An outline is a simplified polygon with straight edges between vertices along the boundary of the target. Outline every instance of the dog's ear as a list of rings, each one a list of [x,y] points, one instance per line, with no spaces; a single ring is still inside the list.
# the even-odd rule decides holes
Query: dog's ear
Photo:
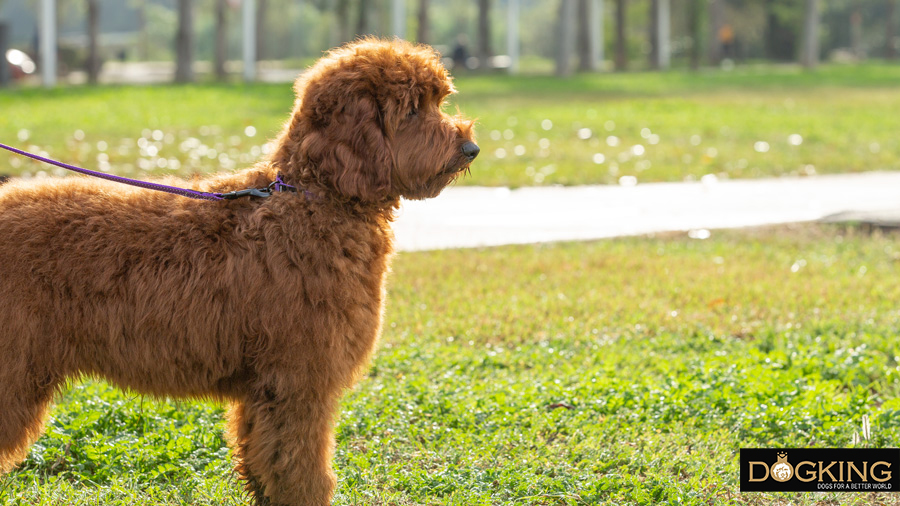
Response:
[[[385,132],[383,115],[374,98],[360,93],[360,97],[337,99],[318,96],[310,111],[312,118],[312,135],[308,136],[307,151],[309,158],[317,167],[317,178],[322,182],[328,184],[343,196],[358,199],[365,202],[378,202],[390,194],[391,172],[394,164],[389,140]]]

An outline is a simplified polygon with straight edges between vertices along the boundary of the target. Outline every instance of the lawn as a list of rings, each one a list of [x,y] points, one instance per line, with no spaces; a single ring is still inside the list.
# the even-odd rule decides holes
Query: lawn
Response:
[[[722,71],[578,75],[566,80],[535,76],[461,76],[456,80],[460,93],[447,108],[478,118],[477,128],[482,154],[469,177],[459,184],[516,186],[695,180],[712,173],[721,179],[900,169],[900,88],[900,65],[871,64],[860,66],[825,66],[812,73],[792,67],[746,67],[728,72]],[[0,91],[0,142],[44,152],[69,162],[132,176],[231,170],[251,163],[267,152],[266,142],[277,133],[289,113],[293,101],[289,84],[209,85],[190,86],[67,88],[47,92],[34,89]],[[55,169],[0,152],[0,172],[10,174],[62,173]]]
[[[890,497],[859,494],[742,494],[737,491],[739,447],[849,447],[864,414],[871,418],[872,437],[862,445],[892,447],[900,436],[900,348],[898,344],[900,235],[867,234],[853,227],[805,225],[719,232],[702,241],[680,234],[590,242],[398,254],[389,284],[389,303],[382,342],[369,374],[344,399],[337,434],[336,468],[340,479],[335,504],[414,505],[773,504],[875,504]],[[21,469],[0,480],[0,503],[38,505],[241,505],[238,484],[228,477],[220,405],[160,402],[112,389],[101,382],[89,382],[69,388],[54,410],[47,431]]]

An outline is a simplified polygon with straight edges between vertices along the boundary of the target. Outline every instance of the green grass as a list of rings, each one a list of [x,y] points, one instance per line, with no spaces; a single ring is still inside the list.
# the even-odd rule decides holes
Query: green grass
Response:
[[[337,434],[336,468],[340,479],[335,504],[571,505],[616,504],[873,504],[891,497],[856,494],[739,494],[737,456],[739,447],[849,447],[864,414],[872,419],[872,447],[894,447],[900,435],[899,285],[900,235],[867,235],[854,228],[801,226],[714,233],[708,240],[689,239],[682,234],[592,242],[398,254],[389,284],[389,303],[381,345],[368,376],[344,398]],[[0,480],[0,504],[93,504],[240,505],[238,485],[227,476],[220,407],[202,403],[153,402],[91,381],[68,391],[54,410],[47,434],[38,442],[22,469]]]
[[[535,76],[461,76],[456,80],[460,93],[452,102],[476,119],[482,154],[464,184],[524,186],[528,185],[617,183],[622,176],[635,176],[638,182],[692,180],[707,174],[736,178],[900,169],[900,143],[895,134],[900,128],[900,65],[873,64],[858,66],[825,66],[812,73],[792,67],[747,67],[728,72],[722,71],[578,75],[566,80]],[[133,176],[176,172],[183,175],[247,166],[264,152],[266,140],[277,134],[293,103],[289,84],[68,88],[48,92],[34,88],[0,92],[0,141],[46,152],[65,161]],[[2,172],[14,174],[62,173],[0,152]]]

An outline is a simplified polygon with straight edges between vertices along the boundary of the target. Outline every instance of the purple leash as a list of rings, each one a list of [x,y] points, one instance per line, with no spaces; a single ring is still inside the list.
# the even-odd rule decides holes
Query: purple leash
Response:
[[[265,188],[260,189],[254,188],[224,193],[204,192],[143,181],[131,179],[102,172],[85,169],[34,154],[0,143],[0,148],[49,164],[83,174],[107,180],[147,189],[159,191],[194,199],[215,201],[233,199],[246,196],[261,197],[267,197],[276,191],[286,191],[297,192],[296,188],[283,182],[281,174],[277,175],[276,179]]]

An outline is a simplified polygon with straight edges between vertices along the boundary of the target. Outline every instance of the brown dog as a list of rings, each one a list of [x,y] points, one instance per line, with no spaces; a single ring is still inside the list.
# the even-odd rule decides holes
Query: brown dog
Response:
[[[6,472],[26,456],[29,445],[40,435],[48,404],[67,376],[98,375],[121,387],[160,396],[209,397],[232,401],[229,426],[238,472],[260,505],[328,505],[336,480],[331,467],[333,422],[341,391],[353,383],[372,352],[381,327],[385,278],[392,249],[391,219],[400,197],[415,199],[434,197],[468,167],[477,154],[470,121],[442,113],[441,104],[454,87],[434,50],[400,41],[365,39],[330,52],[298,80],[296,106],[269,160],[243,171],[198,181],[193,188],[219,192],[266,186],[279,174],[299,192],[215,202],[195,200],[79,177],[38,182],[9,182],[0,189],[0,469]]]

